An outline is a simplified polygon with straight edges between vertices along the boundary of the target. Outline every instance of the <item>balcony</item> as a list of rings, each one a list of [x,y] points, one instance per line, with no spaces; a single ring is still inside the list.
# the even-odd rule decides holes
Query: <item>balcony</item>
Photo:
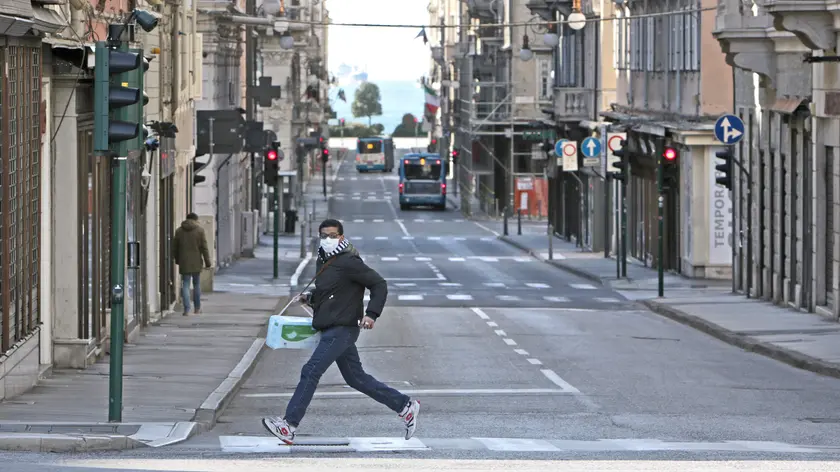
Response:
[[[712,34],[718,40],[725,55],[727,64],[740,69],[758,74],[767,81],[769,86],[774,86],[777,78],[777,67],[775,49],[775,43],[769,34],[775,31],[773,24],[773,18],[759,7],[757,16],[753,16],[751,9],[743,5],[741,0],[722,0],[717,12],[715,28]]]
[[[559,11],[565,15],[567,15],[571,12],[573,1],[571,0],[527,0],[525,7],[526,6],[532,14],[537,15],[543,20],[548,21],[554,21],[554,12]]]
[[[493,21],[502,18],[503,8],[504,8],[502,0],[467,0],[467,6],[470,17],[485,21]]]
[[[772,16],[774,25],[777,30],[793,33],[807,48],[814,50],[828,50],[836,47],[833,14],[827,10],[827,2],[823,0],[764,0],[764,10]]]
[[[555,103],[554,108],[556,120],[560,122],[567,121],[579,121],[592,119],[592,112],[594,104],[594,94],[593,90],[580,88],[555,88],[554,93]]]

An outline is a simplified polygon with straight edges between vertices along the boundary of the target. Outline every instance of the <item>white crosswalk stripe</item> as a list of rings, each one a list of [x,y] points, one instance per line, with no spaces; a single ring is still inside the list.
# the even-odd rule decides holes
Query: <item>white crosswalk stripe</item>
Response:
[[[569,298],[565,297],[551,296],[546,296],[542,298],[546,301],[560,303],[567,303],[570,301]]]
[[[596,287],[590,284],[571,284],[571,287],[574,288],[584,290],[592,290],[596,289]]]
[[[472,296],[468,294],[449,294],[445,296],[450,300],[466,301],[473,300]]]
[[[404,295],[398,295],[398,300],[405,301],[419,301],[424,299],[423,295],[417,295],[408,294]]]
[[[527,286],[533,288],[542,289],[546,289],[550,288],[550,286],[546,284],[542,283],[526,283]]]
[[[606,438],[594,440],[468,437],[462,438],[413,438],[407,441],[402,437],[359,437],[337,438],[299,437],[293,446],[281,444],[277,438],[265,435],[259,436],[219,436],[219,447],[222,452],[245,454],[310,454],[315,451],[338,453],[375,453],[420,450],[455,450],[492,451],[502,453],[542,452],[571,453],[615,452],[638,453],[659,451],[678,452],[722,452],[752,454],[760,453],[795,454],[836,453],[834,446],[814,446],[765,441],[745,441],[737,440],[714,442],[661,440],[653,438]]]
[[[516,296],[506,295],[497,295],[496,298],[501,301],[517,301],[521,300],[520,297]]]

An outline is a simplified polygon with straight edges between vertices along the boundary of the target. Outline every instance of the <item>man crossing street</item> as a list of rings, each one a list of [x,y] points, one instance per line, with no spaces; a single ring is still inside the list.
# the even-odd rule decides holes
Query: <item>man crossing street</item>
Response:
[[[364,371],[356,345],[361,328],[372,330],[384,307],[387,296],[387,283],[378,273],[366,265],[344,235],[342,222],[328,218],[319,225],[320,246],[316,269],[315,288],[312,293],[301,294],[300,301],[313,307],[314,311],[312,326],[321,333],[321,339],[308,362],[303,366],[299,383],[287,406],[285,417],[263,417],[263,425],[272,434],[287,444],[293,444],[295,432],[311,401],[321,377],[334,361],[349,386],[367,395],[397,413],[402,420],[406,429],[405,440],[412,438],[416,427],[420,404],[406,395],[384,384]],[[363,301],[365,289],[370,290],[370,301],[365,311]]]

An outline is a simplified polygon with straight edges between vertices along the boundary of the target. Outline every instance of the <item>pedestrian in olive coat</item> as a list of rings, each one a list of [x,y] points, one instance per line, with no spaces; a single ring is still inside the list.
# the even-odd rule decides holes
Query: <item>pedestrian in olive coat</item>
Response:
[[[181,295],[184,306],[183,316],[189,315],[190,307],[190,281],[194,285],[193,298],[196,314],[200,313],[200,275],[203,267],[210,268],[211,264],[208,246],[204,230],[198,223],[198,216],[194,213],[190,213],[175,233],[172,243],[172,250],[174,259],[178,265],[182,281]],[[205,263],[202,265],[202,258]]]

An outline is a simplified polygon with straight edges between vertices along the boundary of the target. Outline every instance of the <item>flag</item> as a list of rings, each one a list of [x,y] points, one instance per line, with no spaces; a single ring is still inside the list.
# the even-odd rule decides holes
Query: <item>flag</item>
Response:
[[[347,100],[346,99],[345,93],[343,89],[339,89],[338,93],[337,98],[345,102],[345,104]]]
[[[426,112],[432,116],[435,116],[440,106],[440,102],[438,97],[435,91],[431,88],[429,84],[425,83],[423,85],[425,92],[425,98]]]
[[[414,38],[422,37],[424,44],[426,44],[428,43],[428,39],[425,30],[424,26],[421,30],[421,32]]]

